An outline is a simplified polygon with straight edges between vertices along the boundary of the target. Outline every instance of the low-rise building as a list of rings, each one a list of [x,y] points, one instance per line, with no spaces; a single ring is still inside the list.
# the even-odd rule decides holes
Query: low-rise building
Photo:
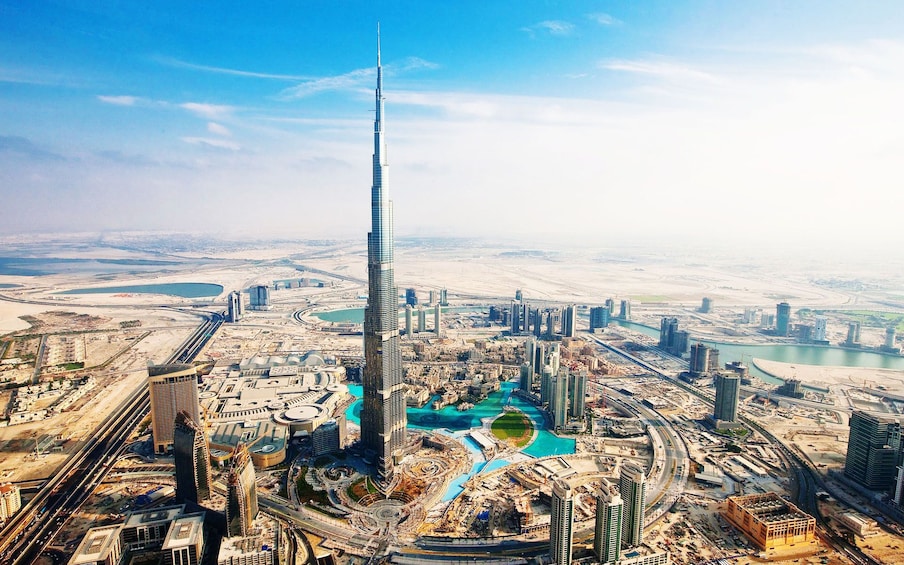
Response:
[[[813,552],[818,548],[815,531],[816,527],[816,520],[779,496],[776,492],[729,497],[724,515],[727,521],[743,532],[749,539],[768,555],[779,553],[788,553],[801,554]]]

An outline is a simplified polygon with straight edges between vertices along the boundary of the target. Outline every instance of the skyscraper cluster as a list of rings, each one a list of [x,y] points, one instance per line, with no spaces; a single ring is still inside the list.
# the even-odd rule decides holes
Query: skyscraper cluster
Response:
[[[362,381],[363,395],[361,418],[361,441],[366,454],[374,460],[377,480],[385,484],[392,480],[396,461],[404,444],[407,421],[401,354],[399,347],[398,308],[398,291],[394,280],[393,223],[392,203],[388,194],[388,172],[383,125],[384,99],[382,92],[382,71],[378,38],[377,60],[376,111],[374,125],[373,182],[371,192],[371,230],[368,235],[368,301],[365,309],[364,330],[364,344],[365,364]]]
[[[689,335],[687,331],[680,331],[678,318],[673,318],[664,317],[661,321],[660,336],[658,345],[659,349],[677,357],[681,357],[688,351]]]
[[[517,298],[511,302],[509,309],[502,311],[502,323],[509,326],[511,335],[532,335],[539,338],[552,339],[575,336],[577,329],[577,308],[574,304],[563,307],[531,308],[530,304],[522,298]],[[523,296],[519,290],[517,296]]]

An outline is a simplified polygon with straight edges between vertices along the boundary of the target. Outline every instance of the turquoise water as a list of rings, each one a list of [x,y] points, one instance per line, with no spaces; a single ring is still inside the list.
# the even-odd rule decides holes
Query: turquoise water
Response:
[[[453,406],[447,406],[440,410],[432,410],[430,402],[423,408],[408,407],[407,412],[409,428],[426,430],[445,429],[452,431],[462,431],[482,427],[481,419],[502,414],[504,405],[509,405],[521,410],[531,419],[538,430],[535,440],[521,452],[538,458],[552,455],[571,454],[575,452],[575,439],[560,438],[545,429],[545,422],[543,414],[537,407],[511,394],[516,385],[512,382],[501,383],[501,389],[493,393],[470,409],[465,411],[459,411]],[[346,411],[347,420],[360,426],[360,414],[362,401],[357,400]],[[361,385],[349,385],[349,391],[359,399],[363,393]]]
[[[59,294],[117,294],[122,293],[145,294],[160,294],[188,298],[215,297],[222,293],[224,288],[222,285],[206,283],[162,283],[160,284],[152,284],[106,287],[94,288],[74,289],[62,292]]]
[[[315,313],[314,316],[324,321],[336,323],[354,323],[363,324],[364,318],[364,307],[360,308],[354,308]],[[481,307],[442,307],[442,313],[460,313],[481,311]],[[432,316],[433,312],[433,307],[426,307],[428,316]],[[400,317],[404,311],[400,310]]]
[[[904,357],[873,352],[822,346],[786,344],[770,344],[756,345],[730,344],[703,339],[698,341],[692,334],[691,342],[701,342],[718,349],[720,362],[742,361],[750,367],[751,374],[772,382],[778,382],[753,366],[750,359],[754,358],[803,365],[863,367],[904,370]],[[615,321],[616,324],[658,339],[660,330],[632,322]]]
[[[7,283],[0,283],[0,289],[6,289],[17,288],[21,286],[22,285]]]

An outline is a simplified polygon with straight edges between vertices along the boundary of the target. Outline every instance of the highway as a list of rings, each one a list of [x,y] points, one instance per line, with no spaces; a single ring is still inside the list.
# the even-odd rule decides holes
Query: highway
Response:
[[[68,517],[79,508],[111,470],[117,458],[124,450],[133,431],[149,411],[149,396],[146,385],[142,383],[91,433],[91,439],[73,453],[52,478],[47,481],[40,490],[0,531],[0,562],[11,565],[26,565],[34,563],[51,539],[57,534]],[[165,362],[170,363],[184,363],[192,361],[224,322],[224,316],[219,313],[207,314],[201,324]]]
[[[861,551],[856,545],[849,542],[830,528],[828,522],[820,513],[817,505],[816,494],[818,490],[829,490],[815,469],[806,461],[770,432],[747,416],[742,414],[740,420],[761,434],[779,451],[788,463],[791,478],[794,489],[793,496],[795,502],[799,507],[817,520],[817,535],[824,543],[845,556],[858,565],[882,565],[878,561]],[[588,337],[607,349],[629,360],[701,399],[708,404],[712,404],[713,399],[695,388],[683,383],[650,364],[604,342],[593,335]]]

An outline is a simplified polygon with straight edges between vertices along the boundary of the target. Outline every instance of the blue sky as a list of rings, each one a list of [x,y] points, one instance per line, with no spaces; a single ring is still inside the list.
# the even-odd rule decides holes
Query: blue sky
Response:
[[[670,233],[691,238],[784,239],[814,243],[854,236],[859,243],[903,244],[900,228],[904,109],[904,13],[899,2],[303,2],[0,2],[0,192],[4,213],[0,233],[43,231],[170,230],[311,237],[363,237],[368,223],[376,21],[382,25],[391,181],[397,234],[609,238]]]

